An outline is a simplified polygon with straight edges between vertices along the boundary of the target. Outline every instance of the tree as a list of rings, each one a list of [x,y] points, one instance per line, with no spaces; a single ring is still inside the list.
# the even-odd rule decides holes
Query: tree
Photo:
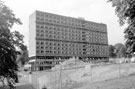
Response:
[[[117,16],[119,19],[119,21],[118,19],[120,25],[122,26],[122,25],[126,24],[128,25],[124,32],[125,34],[126,41],[125,44],[127,48],[127,52],[132,53],[134,53],[135,51],[135,0],[108,0],[108,2],[111,2],[113,7],[115,7],[115,12]]]
[[[118,58],[125,57],[126,57],[126,48],[122,43],[119,43],[115,44],[115,53]]]
[[[13,35],[17,33],[17,31],[13,32],[10,31],[10,30],[14,24],[23,24],[20,21],[20,19],[15,17],[15,15],[12,10],[5,5],[4,4],[1,0],[0,1],[0,76],[6,77],[4,78],[10,77],[17,80],[17,75],[18,67],[16,61],[18,50],[17,52],[16,47],[21,47],[18,45],[23,44],[23,40],[21,36],[19,35],[20,36],[16,35]]]
[[[24,36],[17,31],[15,31],[11,33],[11,36],[13,40],[12,41],[14,44],[14,46],[20,49],[22,49],[22,47],[20,46],[24,45],[23,42],[24,44],[23,38],[24,40]]]
[[[18,47],[20,49],[19,53],[20,51],[19,55],[20,53],[19,58],[17,61],[17,63],[21,62],[22,65],[26,64],[24,63],[28,61],[28,53],[27,46],[22,43],[24,43],[23,38],[24,40],[24,36],[17,31],[13,32],[12,31],[12,36],[14,40],[14,42],[17,48]]]
[[[116,56],[115,51],[115,47],[113,45],[109,45],[109,57],[111,58],[115,58]]]
[[[22,45],[20,46],[21,50],[21,53],[19,61],[20,61],[23,66],[27,61],[28,63],[29,58],[28,57],[28,53],[27,46],[26,45]]]

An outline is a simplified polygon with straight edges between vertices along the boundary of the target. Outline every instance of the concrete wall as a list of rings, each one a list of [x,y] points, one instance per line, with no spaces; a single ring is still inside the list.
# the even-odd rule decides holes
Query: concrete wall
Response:
[[[29,21],[29,56],[35,56],[36,54],[36,39],[35,41],[36,33],[36,13],[34,12],[31,16],[30,14]]]

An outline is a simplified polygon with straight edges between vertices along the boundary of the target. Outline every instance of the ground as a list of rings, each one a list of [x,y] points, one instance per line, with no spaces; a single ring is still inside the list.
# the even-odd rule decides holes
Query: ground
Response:
[[[47,89],[135,89],[135,63],[128,63],[124,64],[107,64],[105,65],[103,64],[95,66],[90,69],[84,68],[72,69],[68,70],[64,70],[58,71],[60,70],[54,71],[48,71],[34,72],[31,74],[28,73],[30,72],[21,72],[22,76],[23,75],[20,79],[20,83],[18,84],[17,85],[17,89],[41,89],[39,85],[45,84],[43,85],[47,87]],[[0,89],[8,89],[6,88],[0,87]],[[42,81],[39,81],[40,80]]]
[[[49,88],[47,89],[89,89],[89,85],[93,83],[100,82],[108,80],[109,81],[113,79],[121,78],[121,77],[123,78],[130,75],[135,73],[135,63],[127,63],[123,64],[104,64],[97,66],[95,66],[90,69],[82,68],[74,69],[64,70],[60,70],[49,72],[41,72],[40,75],[40,82],[38,76],[36,77],[38,78],[34,80],[37,80],[39,84],[40,83],[40,86],[45,86]],[[38,74],[37,72],[33,77]],[[106,84],[102,84],[103,87],[103,85],[105,86]],[[83,86],[88,86],[84,88],[83,87]],[[90,89],[92,89],[91,87]]]
[[[130,75],[130,76],[118,78],[105,81],[93,83],[89,83],[91,84],[87,83],[86,85],[86,82],[84,87],[83,85],[85,84],[81,84],[81,83],[77,85],[71,87],[68,89],[135,89],[135,75]],[[17,86],[17,89],[35,89],[32,85],[28,84],[21,84]],[[0,89],[9,89],[7,87],[5,88],[0,87]],[[65,89],[67,88],[63,88],[61,89]]]
[[[20,83],[16,85],[16,89],[36,89],[32,86],[34,85],[24,83],[22,84]],[[0,89],[9,89],[9,87],[7,86],[4,87],[0,86]]]
[[[129,76],[124,77],[113,79],[111,79],[106,81],[102,81],[94,83],[87,83],[83,84],[85,83],[81,84],[81,83],[77,85],[75,85],[67,89],[135,89],[135,75],[131,75]]]

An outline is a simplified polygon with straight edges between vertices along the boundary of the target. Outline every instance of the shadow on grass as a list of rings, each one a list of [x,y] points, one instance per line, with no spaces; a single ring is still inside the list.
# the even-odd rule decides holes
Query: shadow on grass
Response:
[[[36,89],[30,84],[22,84],[24,85],[20,85],[16,86],[16,89]],[[0,89],[9,89],[9,87],[7,86],[3,86],[5,87],[0,86]]]
[[[77,83],[63,87],[61,88],[64,89],[75,89],[85,86],[86,83],[84,82],[80,82],[82,83]]]

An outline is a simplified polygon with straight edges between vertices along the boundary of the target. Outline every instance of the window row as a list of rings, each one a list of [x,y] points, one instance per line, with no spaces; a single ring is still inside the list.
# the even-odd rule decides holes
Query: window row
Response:
[[[71,51],[48,51],[50,50],[46,51],[42,50],[43,51],[40,50],[35,51],[38,53],[36,54],[44,54],[42,53],[51,54],[82,54],[84,52],[78,51],[79,52]]]
[[[67,47],[65,46],[70,47],[81,47],[94,48],[92,47],[96,48],[95,47],[101,48],[103,47],[105,46],[96,45],[94,46],[90,44],[74,43],[67,42],[63,42],[51,41],[50,41],[37,41],[36,44],[38,46],[49,46],[56,47],[54,46],[59,47]],[[105,48],[103,48],[103,49],[104,49]]]
[[[46,54],[50,55],[57,54],[70,55],[74,54],[75,55],[108,55],[108,53],[106,52],[99,51],[101,52],[97,51],[99,52],[93,52],[89,51],[89,52],[75,51],[65,51],[51,50],[38,50],[36,51],[37,55],[40,54],[45,54],[46,56]]]
[[[56,30],[54,29],[58,30],[60,29],[56,29],[56,28],[55,26],[53,29],[53,25],[49,27],[45,26],[40,24],[39,26],[39,24],[35,26],[37,27],[36,28],[44,29],[48,29],[52,30],[50,29],[54,30],[52,29]],[[105,29],[99,30],[95,28],[90,27],[88,28],[84,28],[86,29],[96,31],[103,32],[107,32],[107,29]],[[80,26],[77,26],[73,28],[78,28]],[[61,26],[56,26],[59,27]],[[62,30],[64,30],[63,28]],[[65,28],[66,28],[66,27],[65,26]],[[71,28],[71,27],[70,26],[70,28]]]
[[[62,46],[64,47],[56,46],[36,46],[36,48],[42,50],[42,49],[49,50],[74,50],[72,51],[76,50],[81,51],[83,49],[80,47],[74,47],[70,46],[68,47]]]
[[[46,35],[44,34],[55,35],[61,35],[74,36],[82,36],[82,34],[81,33],[77,33],[67,32],[55,31],[42,31],[42,29],[40,33],[38,29],[37,31],[37,34],[42,34]]]
[[[77,41],[84,42],[97,43],[105,43],[103,42],[107,43],[107,41],[108,43],[107,38],[98,38],[100,37],[94,38],[87,38],[79,36],[73,36],[59,35],[45,34],[37,34],[37,38],[41,38],[48,39],[58,40],[71,41]]]
[[[83,44],[71,43],[57,42],[45,41],[46,42],[41,41],[37,41],[36,44],[38,46],[49,46],[56,47],[54,46],[59,47],[60,45],[60,47],[64,46],[65,48],[65,46],[78,47],[83,47]]]
[[[43,30],[47,30],[51,31],[49,30],[59,31],[70,32],[74,32],[81,33],[83,31],[78,29],[73,29],[65,27],[58,26],[46,25],[37,24],[36,27],[37,29],[41,29],[43,32]]]
[[[101,39],[106,40],[107,40],[107,36],[105,35],[100,36],[102,35],[88,35],[90,36],[84,35],[73,33],[69,34],[71,33],[67,33],[61,32],[62,33],[58,32],[52,32],[55,34],[47,33],[37,33],[36,36],[39,37],[51,37],[58,38],[56,37],[61,38],[70,38],[68,37],[77,38],[75,37],[79,38],[78,37],[89,39],[87,38],[92,39],[98,39],[103,40]]]
[[[44,13],[42,13],[39,14],[38,12],[37,15],[36,20],[38,21],[42,21],[58,24],[67,25],[76,26],[88,28],[94,28],[98,30],[102,30],[106,29],[106,25],[96,23],[90,22],[83,20],[83,21],[79,19],[77,19],[61,16],[55,15]],[[42,14],[41,16],[40,14]]]

